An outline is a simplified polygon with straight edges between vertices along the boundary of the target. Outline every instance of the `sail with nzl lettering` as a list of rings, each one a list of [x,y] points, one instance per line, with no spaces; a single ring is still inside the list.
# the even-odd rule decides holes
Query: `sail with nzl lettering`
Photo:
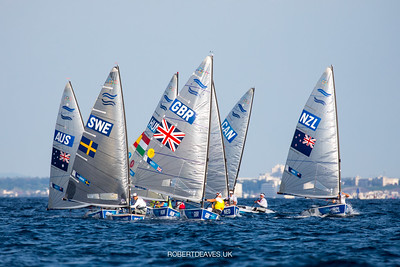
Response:
[[[288,155],[280,187],[279,193],[312,198],[337,198],[340,186],[339,147],[337,118],[336,103],[336,98],[333,77],[333,68],[327,68],[320,78],[313,90],[306,104],[301,112],[292,138]]]
[[[113,67],[93,107],[78,146],[77,155],[71,173],[67,191],[66,198],[76,202],[88,204],[100,207],[126,207],[129,196],[128,186],[129,182],[128,171],[128,152],[125,113],[119,69],[119,66]]]
[[[135,176],[138,166],[151,169],[154,171],[161,172],[163,170],[153,158],[156,152],[150,145],[149,147],[150,140],[156,132],[161,120],[163,119],[165,113],[177,96],[178,92],[178,73],[175,73],[171,79],[160,100],[145,129],[138,138],[129,148],[129,165],[132,184],[131,192],[136,193],[146,199],[159,200],[164,200],[167,198],[160,194],[155,193],[151,191],[151,187],[145,187],[135,186]],[[153,142],[152,145],[159,146],[158,142]]]
[[[144,188],[148,188],[157,193],[183,200],[189,200],[195,202],[201,202],[204,196],[208,150],[208,145],[210,124],[212,69],[212,56],[207,56],[189,79],[178,95],[172,102],[163,116],[152,126],[154,133],[146,147],[154,149],[154,156],[150,159],[157,164],[158,170],[151,166],[138,166],[132,181],[135,186],[139,186]]]
[[[75,159],[75,155],[83,130],[83,123],[82,118],[76,98],[70,81],[68,82],[64,89],[57,118],[53,140],[50,176],[48,209],[70,209],[81,208],[87,206],[86,204],[77,203],[63,200],[63,198],[66,192],[70,174]]]
[[[227,162],[229,189],[234,191],[239,172],[243,154],[248,130],[252,110],[255,88],[252,88],[247,91],[235,105],[222,123],[222,131],[224,138],[224,143]]]

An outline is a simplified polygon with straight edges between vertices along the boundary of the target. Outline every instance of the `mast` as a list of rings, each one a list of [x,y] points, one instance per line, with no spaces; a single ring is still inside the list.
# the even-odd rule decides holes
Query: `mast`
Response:
[[[116,67],[118,71],[119,80],[121,89],[121,95],[123,111],[124,121],[125,132],[125,136],[126,148],[128,143],[127,136],[126,117],[125,110],[123,93],[122,84],[119,67],[118,64]],[[127,164],[125,164],[127,169],[128,183],[128,196],[127,203],[129,211],[130,215],[131,213],[131,207],[130,203],[131,197],[131,189],[130,184],[131,184],[130,180],[129,169],[129,158],[128,149],[126,149],[126,160]]]
[[[213,57],[214,56],[210,55],[211,59],[211,83],[209,103],[209,124],[207,142],[206,163],[204,175],[203,189],[201,201],[201,207],[203,210],[204,206],[204,201],[206,186],[207,180],[207,176],[209,157],[209,147],[211,124],[211,116],[212,104],[213,84]]]
[[[176,73],[177,80],[177,84],[176,88],[177,88],[175,96],[175,99],[178,95],[179,85],[179,72]]]
[[[241,154],[240,153],[240,158],[238,168],[234,182],[232,190],[234,190],[236,185],[237,180],[240,169],[242,159],[245,145],[247,137],[248,128],[250,123],[251,114],[253,105],[254,95],[255,91],[255,87],[253,87],[253,93],[251,102],[249,115],[249,119],[247,123],[246,130],[245,134],[244,141]]]
[[[341,194],[341,160],[340,153],[339,136],[338,117],[337,109],[336,92],[334,76],[333,66],[331,65],[332,76],[333,84],[334,96],[335,96],[334,100],[335,106],[336,124],[336,134],[338,149],[338,160],[339,178],[339,194]]]

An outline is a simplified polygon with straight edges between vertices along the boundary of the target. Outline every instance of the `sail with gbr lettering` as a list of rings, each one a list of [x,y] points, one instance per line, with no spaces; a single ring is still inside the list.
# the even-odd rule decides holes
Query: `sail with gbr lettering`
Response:
[[[92,109],[77,150],[77,156],[74,163],[69,181],[66,198],[76,202],[88,204],[100,207],[126,207],[129,196],[128,152],[125,114],[119,67],[113,67]]]
[[[63,200],[63,198],[66,192],[70,174],[75,159],[75,155],[83,130],[83,123],[82,118],[78,104],[70,81],[65,86],[62,96],[54,132],[50,174],[48,209],[70,209],[81,208],[87,206],[86,204],[77,203]]]
[[[204,197],[204,191],[206,180],[208,149],[210,127],[210,123],[212,72],[212,56],[207,56],[195,71],[161,118],[151,127],[155,130],[147,145],[148,152],[150,148],[154,150],[154,154],[151,160],[157,164],[158,168],[138,166],[132,181],[133,185],[151,189],[154,192],[184,200],[189,200],[195,202],[201,202]]]
[[[312,198],[337,198],[340,188],[340,169],[338,127],[337,118],[336,96],[333,78],[333,69],[331,67],[326,69],[314,88],[303,109],[298,120],[294,134],[291,143],[280,187],[279,193]]]

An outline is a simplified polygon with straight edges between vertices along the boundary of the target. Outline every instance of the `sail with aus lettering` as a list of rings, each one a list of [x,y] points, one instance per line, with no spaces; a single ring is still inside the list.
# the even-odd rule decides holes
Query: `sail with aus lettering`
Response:
[[[174,101],[170,105],[163,116],[153,127],[154,133],[147,146],[148,151],[154,149],[154,156],[150,159],[159,166],[156,169],[150,166],[143,167],[139,165],[132,180],[133,185],[148,188],[157,193],[183,200],[187,200],[199,203],[204,199],[204,191],[206,180],[208,149],[208,145],[210,124],[212,68],[212,57],[208,55],[189,79]]]
[[[279,193],[312,198],[337,198],[340,190],[340,162],[336,98],[333,75],[333,69],[331,67],[326,69],[317,83],[306,103],[299,117],[291,143],[279,191]]]
[[[85,126],[83,134],[79,144],[74,165],[73,166],[67,190],[66,198],[76,202],[88,204],[100,207],[126,207],[129,200],[128,153],[127,138],[125,114],[119,67],[113,67],[93,107],[88,120]]]
[[[178,73],[175,73],[171,79],[161,98],[144,131],[138,138],[129,148],[129,164],[131,180],[135,181],[134,177],[139,166],[157,171],[161,170],[159,165],[153,158],[155,154],[155,150],[148,146],[161,121],[163,118],[165,113],[177,96],[178,92]],[[166,200],[167,197],[157,193],[152,192],[148,187],[140,187],[133,184],[131,190],[132,193],[136,192],[139,195],[146,199],[159,200]],[[152,179],[151,175],[146,177]],[[146,184],[144,180],[142,184]]]
[[[77,203],[63,200],[63,198],[66,192],[70,174],[75,159],[75,155],[83,130],[83,123],[82,118],[78,104],[70,81],[66,85],[62,96],[54,132],[51,163],[49,191],[48,209],[70,209],[81,208],[87,206],[86,204]]]

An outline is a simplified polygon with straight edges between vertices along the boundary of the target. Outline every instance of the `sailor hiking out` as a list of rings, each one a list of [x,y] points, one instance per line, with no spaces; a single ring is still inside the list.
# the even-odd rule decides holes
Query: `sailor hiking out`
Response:
[[[222,212],[225,206],[224,200],[222,198],[222,194],[219,192],[218,192],[215,199],[205,199],[205,201],[213,203],[212,210],[212,212],[216,213],[220,215]]]

